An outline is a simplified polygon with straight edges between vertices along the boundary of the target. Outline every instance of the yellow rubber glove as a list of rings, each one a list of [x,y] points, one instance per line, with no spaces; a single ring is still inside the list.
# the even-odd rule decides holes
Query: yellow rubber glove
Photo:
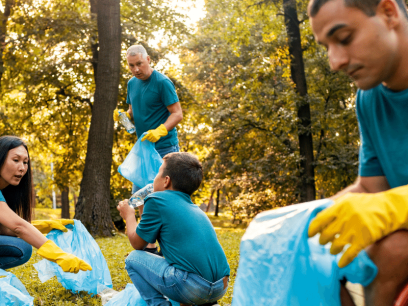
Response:
[[[334,255],[340,253],[347,244],[351,245],[344,253],[338,263],[339,267],[341,268],[349,264],[363,249],[389,234],[400,229],[408,229],[408,186],[403,186],[383,192],[374,194],[358,193],[349,193],[337,199],[334,204],[321,212],[315,218],[310,224],[308,232],[310,238],[320,232],[320,244],[325,244],[331,241],[332,245],[330,251]]]
[[[161,124],[159,127],[153,130],[149,130],[146,135],[142,138],[142,141],[148,140],[154,143],[158,141],[161,137],[166,136],[168,133],[167,128],[163,125],[165,124]]]
[[[32,225],[38,229],[41,233],[45,234],[49,233],[52,229],[57,229],[62,231],[66,233],[67,229],[64,225],[70,224],[74,224],[74,220],[70,219],[58,219],[56,220],[36,220],[31,222]]]
[[[37,251],[37,254],[45,258],[46,259],[56,263],[61,267],[64,272],[78,273],[80,269],[83,271],[92,270],[92,267],[87,263],[81,259],[80,259],[74,255],[65,252],[60,248],[53,242],[53,241],[49,240],[41,246]]]
[[[114,112],[114,116],[113,114],[114,121],[117,121],[115,122],[119,121],[119,112],[124,113],[125,113],[129,120],[130,118],[131,120],[130,115],[127,111],[115,109]]]

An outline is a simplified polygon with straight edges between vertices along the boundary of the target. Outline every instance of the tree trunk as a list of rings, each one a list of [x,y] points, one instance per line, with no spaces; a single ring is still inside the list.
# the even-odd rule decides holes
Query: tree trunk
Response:
[[[283,0],[284,14],[289,47],[289,51],[291,59],[291,77],[296,86],[296,89],[300,96],[300,101],[298,104],[298,116],[299,120],[298,129],[299,145],[301,161],[300,165],[301,181],[300,200],[303,202],[315,200],[316,194],[315,186],[314,169],[313,143],[311,127],[311,120],[310,107],[307,95],[307,87],[304,66],[299,23],[297,12],[296,0]]]
[[[121,35],[120,16],[120,0],[97,0],[97,19],[99,44],[98,65],[93,109],[88,141],[87,152],[80,193],[76,207],[75,218],[80,220],[94,236],[111,236],[114,228],[110,213],[110,179],[112,159],[113,133],[113,112],[117,104],[120,68]]]
[[[5,39],[6,41],[7,31],[7,22],[10,16],[11,12],[12,9],[16,1],[12,0],[6,0],[5,3],[4,9],[4,13],[0,13],[0,23],[1,21],[0,28],[0,85],[1,83],[2,77],[4,73],[4,67],[3,54],[6,46]]]
[[[213,202],[213,195],[215,190],[214,189],[211,193],[211,195],[207,205],[206,211],[207,213],[211,210],[210,209]]]
[[[92,59],[92,63],[94,74],[94,79],[96,83],[97,77],[97,73],[98,53],[98,48],[99,48],[97,31],[91,33],[91,40],[90,38],[91,43]],[[97,21],[97,0],[90,0],[90,4],[91,16],[92,21]]]
[[[216,204],[215,208],[215,212],[214,216],[217,217],[218,217],[219,211],[219,206],[220,194],[220,190],[218,189],[217,188]]]
[[[65,186],[61,189],[61,218],[68,219],[70,219],[69,204],[69,187]]]

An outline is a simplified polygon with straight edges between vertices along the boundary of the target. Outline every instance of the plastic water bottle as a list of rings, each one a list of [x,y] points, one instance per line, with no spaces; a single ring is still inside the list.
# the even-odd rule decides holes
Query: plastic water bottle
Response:
[[[119,292],[114,290],[110,288],[106,288],[97,295],[100,297],[101,297],[102,306],[103,305],[107,304],[109,300],[113,298],[113,297],[119,293]]]
[[[144,200],[146,197],[148,195],[154,192],[153,188],[153,184],[149,184],[137,191],[133,194],[129,201],[129,205],[134,208],[144,205]]]
[[[118,111],[119,117],[119,122],[126,128],[127,132],[131,134],[135,132],[136,130],[136,129],[132,122],[130,121],[125,112],[122,112]]]

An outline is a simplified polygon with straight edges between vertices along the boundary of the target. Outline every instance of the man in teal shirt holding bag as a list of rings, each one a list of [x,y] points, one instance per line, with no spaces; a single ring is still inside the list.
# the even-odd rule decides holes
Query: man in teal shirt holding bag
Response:
[[[174,85],[170,79],[166,76],[153,69],[150,65],[150,58],[145,48],[141,45],[134,45],[128,48],[126,55],[129,69],[134,77],[129,80],[127,88],[127,98],[126,103],[129,104],[128,117],[134,121],[138,138],[142,136],[143,133],[147,132],[142,141],[148,140],[155,143],[155,148],[162,158],[168,153],[179,152],[179,144],[176,126],[183,118],[182,109]],[[155,244],[149,244],[145,249],[156,253],[157,251]],[[141,186],[132,185],[132,194],[139,190]],[[143,207],[140,208],[140,215],[143,211]]]
[[[174,85],[169,78],[150,67],[150,58],[143,46],[139,45],[133,45],[127,51],[127,60],[129,68],[134,77],[129,80],[127,88],[127,99],[126,103],[129,104],[128,114],[135,124],[137,136],[140,137],[143,133],[147,132],[142,141],[148,140],[155,143],[155,148],[162,157],[171,152],[178,152],[179,150],[176,126],[183,118],[181,106]],[[140,188],[133,186],[132,193],[136,192]]]
[[[128,113],[133,117],[138,138],[146,131],[147,135],[141,141],[148,140],[156,143],[156,150],[166,152],[162,157],[166,154],[172,152],[179,152],[176,126],[183,118],[181,106],[173,84],[169,78],[150,67],[150,59],[144,47],[140,45],[133,45],[127,51],[127,60],[129,68],[134,77],[128,82],[127,99],[127,103],[129,107]]]

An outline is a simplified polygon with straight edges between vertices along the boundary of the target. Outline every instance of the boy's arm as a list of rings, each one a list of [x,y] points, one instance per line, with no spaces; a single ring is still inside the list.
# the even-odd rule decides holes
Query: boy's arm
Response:
[[[137,222],[136,223],[135,213],[134,209],[128,205],[128,200],[124,200],[124,201],[119,202],[117,208],[120,213],[121,217],[125,220],[127,228],[127,234],[130,242],[133,248],[137,250],[143,250],[144,248],[148,243],[139,236],[136,232]]]

